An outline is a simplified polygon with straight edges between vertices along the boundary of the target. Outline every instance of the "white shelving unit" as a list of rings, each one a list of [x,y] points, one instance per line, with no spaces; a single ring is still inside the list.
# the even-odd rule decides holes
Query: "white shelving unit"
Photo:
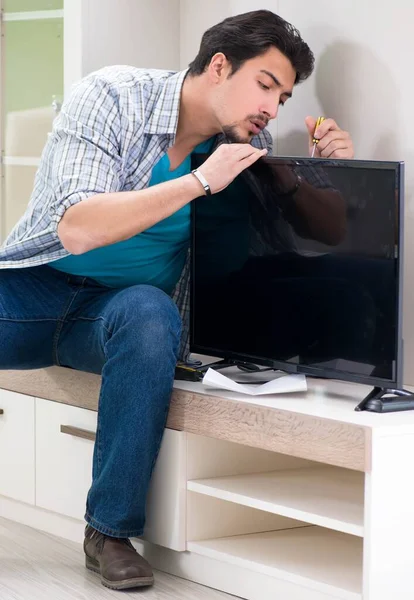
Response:
[[[14,156],[5,156],[3,159],[3,164],[11,166],[21,166],[38,167],[40,163],[40,157]]]
[[[241,395],[186,382],[177,382],[179,404],[187,402],[196,413],[205,414],[205,427],[200,427],[194,415],[185,422],[188,433],[187,469],[187,554],[175,556],[144,544],[149,559],[159,568],[249,600],[272,600],[277,597],[292,600],[368,600],[411,599],[414,582],[411,545],[414,529],[411,508],[414,498],[414,479],[411,475],[410,458],[414,449],[414,417],[412,413],[384,415],[356,413],[354,407],[369,391],[366,387],[336,382],[310,381],[308,393],[268,397],[257,402]]]
[[[315,600],[324,599],[362,600],[363,569],[365,473],[356,470],[331,466],[221,441],[190,435],[188,439],[187,474],[187,549],[189,554],[225,564],[233,574],[229,579],[246,578],[251,576],[268,578],[275,591],[292,600],[307,600],[312,591]],[[266,599],[273,596],[263,583],[258,588]],[[246,592],[246,598],[256,598],[250,593]],[[242,590],[237,593],[243,596],[243,585],[239,584]],[[230,585],[225,591],[235,592]]]
[[[35,11],[9,12],[3,14],[3,22],[28,21],[42,20],[55,19],[62,19],[64,15],[64,10],[47,10],[39,11],[33,10]]]
[[[344,469],[329,467],[317,467],[302,469],[292,469],[276,472],[253,474],[189,481],[187,486],[190,491],[287,517],[363,538],[364,532],[363,522],[364,504],[364,474]]]
[[[43,10],[49,3],[34,1],[24,3],[27,10],[18,11],[17,4],[0,0],[0,23],[2,27],[2,41],[0,51],[2,94],[0,112],[0,148],[1,152],[0,173],[0,245],[26,210],[33,187],[35,175],[48,134],[51,130],[55,112],[52,108],[54,95],[58,97],[58,104],[67,97],[73,84],[89,73],[107,65],[127,64],[148,68],[179,69],[179,27],[180,21],[179,0],[150,2],[143,0],[67,0],[50,4],[51,10]],[[6,95],[11,95],[10,86],[5,84],[6,63],[5,58],[16,55],[19,59],[14,69],[9,71],[22,86],[29,74],[49,73],[43,80],[36,75],[33,81],[27,83],[27,91],[22,87],[21,97],[29,101],[28,90],[42,91],[29,106],[19,106],[6,110]],[[33,36],[33,48],[43,52],[41,60],[33,59],[30,69],[24,71],[23,66],[28,64],[28,58],[38,55],[27,48]],[[55,81],[57,70],[62,76],[62,83],[58,88]],[[16,35],[16,29],[21,30],[20,36],[24,43],[19,44]],[[63,53],[59,48],[58,38],[63,43]],[[46,111],[46,115],[36,114],[36,110]],[[48,45],[46,55],[43,49]]]
[[[10,2],[6,3],[1,1],[2,50],[3,56],[1,73],[4,108],[2,112],[1,135],[0,145],[2,158],[1,162],[2,186],[0,193],[0,243],[2,242],[26,209],[33,187],[35,174],[40,161],[40,156],[55,116],[52,106],[53,95],[61,96],[63,89],[63,59],[60,64],[64,16],[63,1],[52,5],[59,9],[44,9],[48,5],[37,1],[27,2],[24,10],[17,11],[19,3]],[[48,72],[47,78],[38,77],[41,72]],[[10,77],[14,78],[10,87]]]
[[[414,537],[412,457],[414,453],[414,412],[384,415],[356,413],[353,407],[368,393],[365,386],[335,382],[310,380],[308,393],[270,397],[261,405],[219,390],[206,390],[200,383],[176,382],[167,424],[168,428],[149,499],[148,526],[144,539],[133,541],[155,568],[248,600],[391,600],[413,600],[414,580],[412,541]],[[0,494],[0,515],[81,542],[84,524],[80,520],[87,482],[80,486],[78,474],[91,468],[92,442],[76,438],[76,430],[93,429],[99,396],[99,377],[56,367],[29,373],[0,372],[0,385],[21,394],[48,391],[48,400],[21,397],[20,404],[8,392],[0,391],[0,423],[5,455],[17,444],[21,451],[14,462],[5,461]],[[53,467],[57,473],[73,473],[73,486],[65,476],[60,487],[62,494],[54,498]],[[30,434],[20,426],[19,407],[32,407]],[[34,470],[33,435],[36,443],[36,466]]]
[[[360,600],[362,591],[362,541],[358,538],[316,527],[302,527],[296,529],[223,538],[189,543],[188,550],[207,557],[253,571],[325,594],[346,600]]]

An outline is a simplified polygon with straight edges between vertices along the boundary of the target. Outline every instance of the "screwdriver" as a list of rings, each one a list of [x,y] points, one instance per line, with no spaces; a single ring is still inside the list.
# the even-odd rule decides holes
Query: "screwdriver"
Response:
[[[313,147],[312,151],[311,158],[314,158],[315,153],[317,144],[319,143],[319,139],[318,139],[314,137],[312,141],[313,143]],[[315,128],[315,132],[317,131],[318,127],[322,124],[325,119],[325,117],[321,116],[319,117],[318,117]]]

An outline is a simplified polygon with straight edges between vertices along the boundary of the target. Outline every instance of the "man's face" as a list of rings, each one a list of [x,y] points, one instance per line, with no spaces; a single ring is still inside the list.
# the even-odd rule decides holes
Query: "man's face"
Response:
[[[291,97],[296,75],[291,62],[276,48],[272,47],[264,54],[253,59],[247,60],[237,72],[229,77],[231,70],[231,66],[226,60],[222,70],[214,64],[214,60],[219,60],[220,56],[213,58],[210,67],[218,78],[212,97],[214,114],[222,130],[231,142],[248,143],[267,125],[270,120],[276,118],[279,106],[284,104]]]

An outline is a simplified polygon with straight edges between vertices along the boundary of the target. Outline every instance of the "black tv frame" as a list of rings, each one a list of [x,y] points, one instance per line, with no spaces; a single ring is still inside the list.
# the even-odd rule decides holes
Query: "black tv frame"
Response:
[[[228,352],[224,353],[216,348],[198,345],[194,341],[194,289],[195,253],[191,251],[190,288],[190,352],[207,355],[222,357],[222,361],[214,364],[218,367],[233,364],[255,364],[292,374],[303,374],[314,377],[333,379],[374,386],[373,390],[354,410],[369,410],[375,412],[392,412],[398,410],[409,410],[414,409],[414,395],[407,391],[402,389],[403,381],[403,348],[402,325],[403,276],[404,254],[404,204],[405,196],[404,183],[405,163],[400,161],[347,160],[327,159],[317,159],[297,157],[265,157],[265,162],[272,164],[294,163],[299,166],[319,166],[344,167],[354,169],[363,168],[384,169],[396,171],[398,185],[397,208],[398,230],[396,275],[397,279],[396,313],[397,317],[394,374],[393,379],[387,379],[312,366],[290,363],[237,352]],[[195,205],[193,201],[191,215],[191,250],[195,244]],[[382,398],[390,393],[394,398]],[[198,158],[203,162],[201,154]]]

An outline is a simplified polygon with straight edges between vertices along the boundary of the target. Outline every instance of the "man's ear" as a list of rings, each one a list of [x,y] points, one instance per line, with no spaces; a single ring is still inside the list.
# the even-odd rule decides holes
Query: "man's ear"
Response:
[[[214,54],[211,60],[209,66],[209,72],[211,78],[214,83],[219,83],[224,80],[227,76],[229,68],[229,63],[225,55],[221,52]]]

